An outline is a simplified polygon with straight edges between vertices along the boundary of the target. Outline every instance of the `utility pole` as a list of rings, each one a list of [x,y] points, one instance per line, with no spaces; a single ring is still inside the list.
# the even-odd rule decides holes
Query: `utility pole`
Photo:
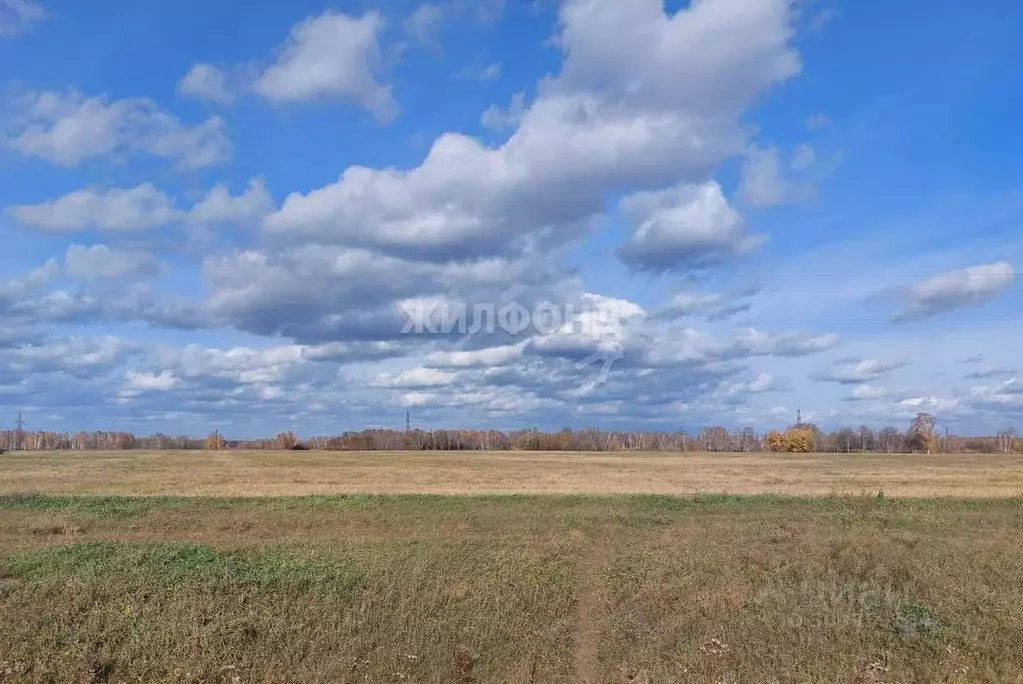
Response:
[[[406,450],[411,450],[411,431],[410,412],[408,409],[406,412],[405,441],[405,446]]]
[[[17,420],[15,424],[16,426],[15,436],[13,450],[20,450],[22,446],[22,435],[24,426],[22,412],[19,412]]]

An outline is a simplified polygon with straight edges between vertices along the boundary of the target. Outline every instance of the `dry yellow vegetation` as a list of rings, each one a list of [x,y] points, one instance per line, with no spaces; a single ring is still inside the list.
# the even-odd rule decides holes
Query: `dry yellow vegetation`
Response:
[[[1023,456],[966,455],[452,452],[246,452],[215,449],[203,452],[43,452],[0,455],[0,682],[223,682],[423,683],[650,684],[657,682],[1017,682],[1023,669],[1023,546]]]
[[[614,453],[516,452],[323,452],[213,450],[191,451],[21,452],[0,456],[0,493],[29,492],[79,494],[243,496],[372,493],[492,494],[497,493],[598,494],[642,493],[683,494],[704,492],[739,494],[770,493],[819,495],[884,493],[889,496],[1009,497],[1023,495],[1023,454],[996,455],[713,453],[618,452]]]

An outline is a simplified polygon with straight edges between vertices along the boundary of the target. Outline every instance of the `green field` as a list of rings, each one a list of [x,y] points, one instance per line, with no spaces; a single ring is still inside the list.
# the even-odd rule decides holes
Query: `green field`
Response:
[[[884,497],[681,496],[441,496],[421,495],[228,498],[3,495],[0,503],[0,682],[615,682],[1023,682],[1023,508],[1019,499],[892,499]]]

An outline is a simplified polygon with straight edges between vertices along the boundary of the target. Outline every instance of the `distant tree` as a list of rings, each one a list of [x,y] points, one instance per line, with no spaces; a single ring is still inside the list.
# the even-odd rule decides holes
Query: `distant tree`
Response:
[[[1014,450],[1014,446],[1016,435],[1016,431],[1011,428],[1000,430],[997,435],[998,446],[1002,453],[1008,454]]]
[[[274,448],[282,450],[291,450],[298,442],[297,438],[291,430],[278,433],[274,439]]]
[[[833,446],[836,451],[847,453],[851,453],[855,449],[860,449],[858,436],[851,427],[845,427],[836,431],[832,436],[831,441]]]
[[[773,452],[808,453],[814,449],[814,430],[804,422],[790,427],[782,433],[777,430],[772,430],[768,432],[764,439],[766,447]]]
[[[782,437],[783,451],[795,453],[809,453],[814,449],[815,431],[805,424],[801,424],[793,426],[786,430]]]
[[[701,448],[706,451],[717,452],[725,452],[734,450],[732,443],[731,437],[727,428],[719,426],[701,428],[699,439],[701,443]]]
[[[896,428],[892,426],[885,426],[878,431],[877,436],[877,441],[880,451],[887,453],[894,453],[902,451],[904,447],[904,438],[901,432]]]
[[[861,451],[864,452],[872,451],[876,449],[876,441],[874,433],[868,425],[861,425],[858,432],[858,445]]]
[[[910,448],[915,451],[921,451],[929,454],[938,450],[938,441],[936,433],[936,420],[934,416],[928,413],[921,412],[916,415],[909,429],[908,438]]]
[[[733,437],[733,441],[741,452],[748,453],[759,450],[761,446],[760,438],[752,427],[745,427]]]

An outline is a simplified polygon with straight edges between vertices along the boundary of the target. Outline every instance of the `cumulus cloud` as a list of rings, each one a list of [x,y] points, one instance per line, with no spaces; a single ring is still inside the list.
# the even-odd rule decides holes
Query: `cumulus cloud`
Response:
[[[334,184],[303,194],[293,193],[266,222],[266,231],[280,236],[370,247],[394,253],[447,259],[520,252],[542,240],[548,247],[575,238],[602,209],[606,193],[677,184],[704,184],[720,162],[745,148],[745,134],[738,117],[765,89],[799,72],[799,58],[788,44],[792,32],[789,3],[784,0],[725,0],[698,4],[667,16],[659,0],[622,4],[602,0],[568,2],[562,9],[560,44],[566,56],[560,74],[544,82],[540,95],[525,109],[517,129],[504,144],[493,149],[468,136],[449,132],[438,137],[421,166],[408,170],[349,167]],[[714,243],[711,249],[720,256],[736,246]],[[725,31],[735,38],[724,43],[711,37]]]
[[[60,266],[56,259],[51,258],[45,264],[30,271],[22,276],[16,277],[9,280],[0,288],[0,294],[13,298],[23,297],[28,293],[46,284],[60,273]]]
[[[159,373],[151,372],[138,372],[130,369],[126,375],[124,384],[121,391],[121,396],[135,396],[148,392],[166,392],[181,385],[181,380],[174,376],[173,372],[166,370]]]
[[[272,198],[267,191],[263,178],[254,178],[249,183],[246,189],[241,195],[233,196],[225,185],[219,184],[208,193],[205,198],[195,205],[188,214],[190,220],[201,223],[256,223],[271,212],[274,206]]]
[[[80,336],[64,339],[47,340],[41,343],[22,346],[0,352],[0,363],[16,373],[30,374],[36,373],[65,372],[75,376],[84,376],[101,369],[112,368],[124,361],[132,350],[132,346],[113,336]]]
[[[178,90],[181,94],[210,101],[225,106],[232,105],[236,96],[228,86],[227,77],[221,69],[211,64],[200,63],[193,66],[178,84]]]
[[[274,204],[262,178],[253,178],[240,195],[233,195],[225,184],[216,185],[188,211],[178,209],[174,200],[148,182],[131,189],[81,189],[50,201],[32,205],[18,205],[6,209],[6,215],[23,225],[53,232],[76,232],[90,230],[117,232],[143,231],[185,220],[198,224],[257,224],[272,211]]]
[[[153,255],[140,251],[112,249],[105,245],[94,245],[90,247],[79,245],[73,245],[68,249],[65,259],[65,267],[67,274],[73,278],[88,280],[104,278],[120,278],[125,277],[146,278],[158,275],[161,269],[159,264]]]
[[[794,359],[832,350],[841,340],[825,332],[718,327],[714,335],[687,325],[689,318],[721,321],[750,307],[744,293],[680,293],[663,310],[652,313],[629,298],[589,293],[581,276],[562,262],[565,250],[599,222],[609,198],[619,199],[629,234],[619,256],[632,267],[655,272],[711,268],[751,252],[765,239],[751,232],[713,178],[722,163],[750,148],[744,114],[765,92],[799,72],[800,62],[792,43],[792,7],[788,0],[713,0],[667,14],[661,1],[568,0],[558,12],[562,67],[503,109],[486,114],[484,123],[509,131],[500,145],[453,131],[439,135],[418,166],[339,169],[336,181],[290,194],[277,209],[260,178],[244,188],[218,184],[190,209],[147,184],[119,191],[84,191],[46,204],[12,208],[19,221],[50,230],[141,230],[174,221],[190,224],[246,223],[260,227],[241,248],[203,255],[201,297],[170,300],[139,282],[124,294],[96,279],[140,275],[144,267],[115,247],[77,247],[64,266],[88,281],[75,291],[48,291],[46,278],[25,297],[0,298],[0,306],[40,322],[146,321],[163,327],[224,329],[283,339],[269,348],[208,349],[199,345],[122,353],[112,365],[102,366],[103,388],[88,387],[137,416],[214,414],[220,419],[253,415],[293,418],[323,411],[335,426],[338,411],[401,405],[414,407],[424,421],[457,422],[464,417],[521,420],[523,412],[542,410],[550,420],[590,420],[594,414],[627,422],[721,419],[722,397],[735,412],[758,395],[789,388],[780,374],[753,368],[752,357]],[[182,93],[225,103],[247,91],[277,102],[305,102],[330,98],[351,101],[385,120],[396,107],[379,62],[383,19],[372,11],[359,18],[328,12],[299,23],[265,68],[242,83],[232,66],[196,65],[179,85]],[[573,315],[555,330],[489,331],[418,337],[400,332],[407,321],[401,305],[413,301],[498,309],[504,304],[575,306]],[[115,157],[152,149],[123,135],[118,102],[78,97],[97,119],[79,148],[63,154],[68,165],[103,154]],[[603,385],[594,353],[615,359]],[[427,39],[435,24],[415,24],[412,35]]]
[[[763,236],[750,235],[746,230],[741,217],[728,203],[716,181],[697,186],[684,184],[663,191],[638,193],[622,200],[621,208],[634,227],[632,236],[619,252],[625,262],[638,268],[655,271],[684,270],[716,265],[743,255],[758,247],[764,240]]]
[[[48,14],[45,8],[40,4],[31,0],[0,0],[0,38],[8,38],[24,33],[32,26],[47,18]]]
[[[382,375],[376,379],[375,386],[382,387],[404,389],[416,389],[447,386],[454,382],[458,377],[457,373],[433,368],[415,368],[391,375]]]
[[[107,96],[88,97],[74,89],[63,92],[49,91],[33,91],[19,98],[16,104],[19,125],[17,134],[4,140],[7,145],[26,156],[35,157],[59,166],[74,167],[86,160],[98,157],[122,158],[130,154],[142,153],[173,160],[182,169],[194,169],[221,163],[231,156],[231,145],[224,132],[224,121],[216,116],[194,126],[188,126],[147,98],[134,98],[111,101]]]
[[[525,93],[520,91],[514,94],[507,108],[502,108],[494,104],[490,105],[481,116],[481,124],[487,128],[498,131],[514,128],[520,124],[525,111]]]
[[[904,305],[894,320],[900,322],[931,317],[957,309],[986,303],[1008,288],[1016,278],[1013,267],[1008,262],[995,262],[946,273],[923,280],[900,293]]]
[[[428,365],[435,368],[494,367],[502,366],[522,358],[524,353],[525,343],[504,345],[468,351],[442,351],[432,352],[426,356],[425,361]]]
[[[379,35],[386,23],[378,12],[370,11],[358,18],[334,11],[328,11],[318,16],[308,18],[293,27],[287,41],[276,49],[276,60],[260,74],[253,84],[254,93],[274,102],[306,102],[324,98],[339,98],[349,100],[368,110],[383,122],[393,118],[397,110],[390,87],[379,82],[376,77],[380,60]]]
[[[862,401],[882,399],[889,396],[889,391],[885,388],[865,383],[856,385],[850,392],[846,399],[849,401]]]
[[[10,208],[7,213],[13,218],[24,225],[49,231],[72,232],[92,229],[110,231],[132,231],[148,229],[167,224],[182,217],[168,197],[149,183],[144,183],[132,189],[111,189],[104,192],[90,189],[76,191],[52,201],[34,205],[23,205]]]

